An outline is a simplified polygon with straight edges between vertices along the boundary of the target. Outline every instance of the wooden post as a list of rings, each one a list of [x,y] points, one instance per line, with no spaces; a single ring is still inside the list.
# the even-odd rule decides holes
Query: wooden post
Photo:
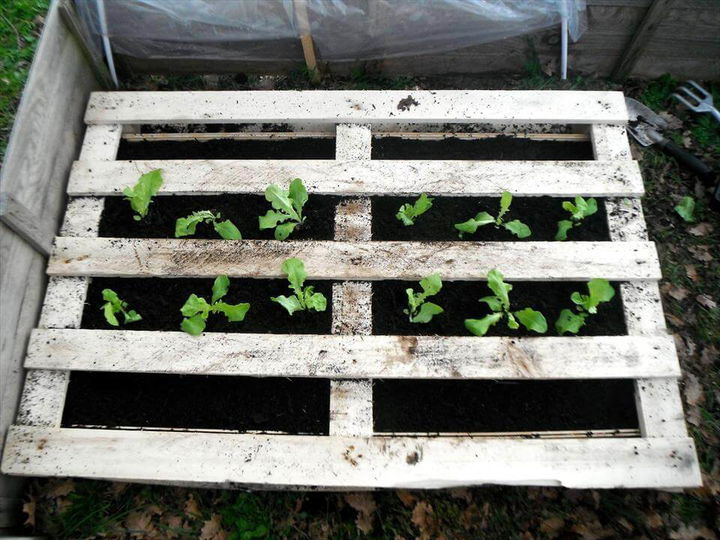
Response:
[[[293,0],[293,5],[301,43],[306,64],[311,82],[317,82],[320,80],[320,74],[318,70],[308,13],[305,0]]]

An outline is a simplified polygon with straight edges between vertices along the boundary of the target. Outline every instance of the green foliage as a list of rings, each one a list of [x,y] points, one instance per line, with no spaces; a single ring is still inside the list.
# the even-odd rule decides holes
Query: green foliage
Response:
[[[696,117],[695,123],[691,129],[691,132],[697,142],[708,150],[717,157],[720,157],[720,125],[717,121],[707,114],[703,114]],[[713,87],[712,92],[716,106],[720,101],[720,91],[715,91]]]
[[[416,200],[414,204],[403,204],[396,215],[397,219],[403,222],[404,226],[409,226],[414,225],[416,218],[424,213],[431,208],[433,199],[428,197],[425,193],[422,193],[418,199]]]
[[[190,216],[176,219],[175,237],[183,237],[195,234],[197,225],[203,222],[207,224],[212,223],[215,230],[223,239],[230,240],[238,240],[242,238],[240,231],[237,228],[230,220],[218,221],[222,218],[220,213],[216,214],[210,211],[205,210],[193,212]]]
[[[677,214],[681,216],[683,220],[689,223],[693,223],[695,220],[694,213],[696,204],[694,199],[690,196],[684,196],[681,200],[679,204],[674,207]]]
[[[571,213],[570,220],[562,220],[558,222],[558,231],[554,240],[562,241],[566,240],[568,231],[572,228],[580,225],[585,218],[596,213],[598,209],[596,199],[592,198],[585,200],[582,196],[577,196],[574,203],[565,200],[562,204],[563,209]]]
[[[143,319],[135,310],[128,310],[128,304],[120,299],[116,292],[111,289],[104,289],[102,292],[103,299],[105,303],[101,308],[103,311],[106,321],[111,325],[116,327],[120,325],[116,315],[122,313],[124,320],[124,324],[127,324],[141,320]]]
[[[255,493],[239,493],[233,504],[223,509],[221,513],[224,527],[231,531],[227,540],[251,540],[269,538],[272,524],[268,511],[259,503],[259,499]]]
[[[411,287],[406,290],[408,301],[408,308],[402,311],[409,316],[410,322],[417,323],[428,323],[434,316],[444,312],[443,308],[438,305],[431,302],[426,302],[426,299],[439,293],[442,288],[442,283],[440,274],[436,273],[425,277],[419,282],[423,292],[415,293]]]
[[[547,330],[547,323],[543,314],[528,307],[511,313],[509,294],[513,286],[504,282],[502,274],[498,270],[494,269],[488,273],[487,285],[494,294],[478,299],[482,303],[487,304],[493,313],[487,315],[481,319],[466,319],[464,323],[467,330],[478,336],[484,336],[491,326],[495,325],[505,317],[507,321],[508,328],[515,330],[521,324],[531,331],[544,334]]]
[[[494,223],[497,228],[502,227],[514,234],[519,238],[525,238],[530,236],[531,232],[530,228],[519,220],[514,220],[504,223],[503,216],[509,211],[513,196],[510,192],[504,191],[501,196],[499,213],[496,218],[486,212],[480,212],[474,217],[464,222],[453,225],[459,231],[459,237],[462,238],[464,234],[474,234],[479,227]]]
[[[135,186],[124,188],[123,193],[129,202],[131,207],[137,214],[133,217],[137,222],[146,216],[152,199],[157,193],[163,183],[160,169],[156,169],[141,176]]]
[[[308,194],[300,178],[296,178],[291,182],[287,191],[274,184],[270,185],[265,192],[265,199],[271,203],[274,210],[270,210],[263,216],[259,216],[259,226],[260,230],[275,228],[274,235],[276,240],[285,240],[297,226],[301,225],[305,220],[302,214],[303,208],[308,199]]]
[[[297,258],[291,258],[284,261],[281,267],[282,271],[287,275],[290,284],[289,288],[293,290],[295,294],[289,297],[282,295],[275,297],[271,297],[272,301],[280,304],[287,310],[290,315],[297,311],[302,311],[306,310],[320,312],[325,311],[327,306],[327,301],[325,297],[322,293],[316,293],[313,286],[303,287],[305,281],[307,276],[305,270],[303,261]]]
[[[640,94],[639,100],[646,105],[657,112],[660,112],[668,107],[670,96],[675,90],[678,85],[678,81],[668,74],[665,74],[650,82],[646,87],[642,94]]]
[[[250,303],[229,304],[220,301],[229,291],[230,281],[227,275],[220,275],[215,280],[212,287],[212,296],[210,305],[203,297],[191,294],[180,310],[184,318],[181,324],[181,329],[190,335],[199,335],[204,331],[208,317],[212,313],[223,313],[230,322],[242,322],[250,308]]]
[[[597,313],[597,308],[599,304],[610,301],[614,296],[616,292],[606,279],[591,279],[587,284],[588,292],[587,296],[576,291],[571,294],[571,300],[575,305],[577,313],[569,309],[563,309],[560,314],[555,324],[555,328],[560,335],[567,333],[577,334],[580,329],[586,324],[586,319],[591,315]]]

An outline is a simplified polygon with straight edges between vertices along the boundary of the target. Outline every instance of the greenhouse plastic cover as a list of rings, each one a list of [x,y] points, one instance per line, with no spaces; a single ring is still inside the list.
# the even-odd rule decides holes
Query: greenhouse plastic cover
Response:
[[[570,38],[577,41],[586,25],[586,0],[300,0],[113,0],[104,0],[108,30],[113,52],[139,58],[185,58],[223,60],[298,60],[298,37],[307,30],[300,9],[305,6],[313,40],[320,59],[336,61],[367,60],[442,52],[524,34],[560,24],[562,12],[567,15]],[[99,47],[101,33],[96,0],[75,0],[78,11]]]

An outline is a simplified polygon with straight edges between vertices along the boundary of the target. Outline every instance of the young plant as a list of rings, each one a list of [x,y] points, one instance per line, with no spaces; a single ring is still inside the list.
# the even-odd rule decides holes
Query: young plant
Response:
[[[125,187],[123,191],[124,196],[130,203],[131,208],[135,211],[134,220],[139,221],[147,215],[152,198],[156,195],[163,183],[160,169],[156,169],[141,176],[135,186],[131,187]]]
[[[306,310],[320,312],[325,311],[327,306],[327,301],[325,297],[322,293],[316,293],[313,286],[303,287],[307,274],[306,274],[303,261],[297,258],[291,258],[284,261],[281,267],[282,271],[286,274],[290,284],[289,288],[293,290],[295,294],[289,297],[282,295],[275,297],[271,297],[272,301],[281,304],[292,317],[293,312]]]
[[[691,223],[695,222],[694,212],[696,203],[692,197],[688,196],[684,196],[681,200],[679,204],[674,207],[674,209],[678,215],[680,215],[685,222]]]
[[[203,298],[192,293],[180,310],[184,318],[181,324],[181,329],[190,335],[200,335],[204,330],[210,313],[223,313],[231,323],[243,321],[250,307],[249,303],[230,304],[220,301],[229,291],[230,281],[227,275],[220,275],[215,280],[212,287],[212,293],[211,304]]]
[[[525,238],[531,236],[531,231],[529,227],[517,219],[507,222],[503,221],[503,216],[508,212],[513,198],[510,192],[504,191],[500,200],[500,209],[496,218],[486,212],[480,212],[474,217],[462,223],[458,223],[453,226],[459,231],[459,237],[462,238],[464,234],[474,234],[478,228],[489,224],[493,224],[498,228],[502,227],[514,234],[519,238]]]
[[[597,307],[601,303],[610,301],[615,296],[615,291],[608,281],[603,279],[592,279],[587,284],[588,294],[584,295],[578,292],[572,292],[571,299],[579,313],[576,313],[569,309],[563,309],[560,314],[558,319],[555,324],[556,331],[561,335],[567,332],[575,334],[585,325],[587,317],[597,313]]]
[[[276,240],[285,240],[297,226],[301,225],[306,220],[301,211],[308,199],[308,194],[301,180],[297,178],[291,181],[288,192],[273,183],[265,190],[265,199],[271,203],[273,210],[269,210],[265,215],[259,217],[259,230],[274,228],[274,236]]]
[[[396,215],[396,218],[401,221],[406,226],[414,225],[416,219],[432,207],[432,203],[433,199],[429,197],[423,192],[413,205],[407,203],[402,205]]]
[[[488,287],[496,294],[479,299],[479,301],[487,304],[493,313],[487,315],[481,319],[465,319],[465,326],[470,332],[478,336],[484,336],[491,326],[495,325],[505,317],[509,328],[514,330],[519,328],[519,322],[529,330],[539,333],[545,333],[547,329],[547,323],[543,314],[530,308],[526,308],[515,312],[510,311],[509,293],[513,286],[504,282],[502,274],[498,270],[494,269],[488,273]]]
[[[127,324],[141,320],[142,318],[135,310],[127,310],[128,306],[127,302],[121,300],[118,296],[116,292],[111,289],[104,289],[102,292],[103,299],[105,303],[102,307],[106,321],[111,325],[116,327],[120,325],[118,320],[116,314],[122,313],[124,318],[124,324]]]
[[[564,210],[568,211],[571,215],[569,220],[562,220],[558,222],[558,230],[554,240],[562,241],[566,240],[568,231],[574,227],[580,226],[583,219],[596,213],[598,209],[596,200],[592,198],[586,200],[580,196],[576,196],[574,205],[571,201],[563,201],[562,206]]]
[[[230,240],[237,240],[242,239],[241,234],[237,227],[229,220],[219,221],[222,218],[220,213],[216,214],[207,210],[193,212],[190,216],[177,219],[175,229],[175,237],[183,237],[195,234],[197,225],[203,222],[207,224],[212,223],[215,230],[223,239]]]
[[[419,282],[423,291],[416,294],[412,288],[406,289],[408,301],[408,308],[402,311],[409,316],[410,322],[417,323],[428,323],[434,316],[444,312],[443,308],[438,305],[431,302],[425,302],[428,297],[436,295],[442,288],[442,282],[439,274],[435,273],[424,278]]]

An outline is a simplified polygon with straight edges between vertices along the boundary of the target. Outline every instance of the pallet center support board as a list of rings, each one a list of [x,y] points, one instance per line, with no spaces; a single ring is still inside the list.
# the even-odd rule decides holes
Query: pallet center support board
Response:
[[[665,327],[658,287],[660,272],[655,246],[648,241],[640,200],[644,190],[638,166],[631,158],[626,133],[627,114],[622,94],[610,92],[542,91],[310,91],[304,92],[116,92],[92,94],[86,113],[87,128],[82,151],[68,180],[69,207],[48,264],[49,283],[39,326],[33,333],[26,358],[27,377],[17,421],[8,434],[2,462],[3,473],[30,476],[71,476],[153,483],[222,487],[358,489],[387,488],[432,488],[485,484],[560,485],[579,488],[648,487],[674,489],[701,485],[695,446],[686,431],[677,381],[681,374],[673,343]],[[330,379],[329,436],[163,430],[67,428],[60,425],[72,371],[301,377]],[[620,281],[627,336],[497,338],[372,335],[372,281],[384,279],[417,279],[438,269],[446,280],[483,280],[495,266],[511,281],[581,281],[596,277]],[[90,280],[104,276],[145,277],[279,277],[280,262],[294,255],[304,259],[311,279],[334,279],[331,335],[205,334],[197,339],[178,332],[81,329],[81,322]],[[632,379],[640,431],[589,438],[581,433],[394,435],[376,433],[373,424],[373,378],[452,380],[527,380]],[[192,239],[114,239],[99,237],[98,229],[106,198],[116,197],[142,173],[161,167],[165,181],[160,194],[262,193],[267,185],[301,177],[311,193],[353,196],[336,208],[334,241],[212,241]],[[518,196],[601,197],[605,200],[611,242],[494,242],[428,244],[372,241],[370,197],[377,195],[498,196],[505,189]],[[266,122],[291,126],[281,137],[291,138],[310,133],[336,137],[335,160],[117,160],[120,138],[141,139],[137,126],[144,124],[241,124],[245,128],[237,137],[268,137],[255,127]],[[371,160],[374,139],[392,132],[419,139],[437,137],[445,124],[462,125],[462,138],[483,137],[486,130],[518,137],[586,137],[592,142],[595,161],[527,161]],[[291,360],[281,352],[288,342],[296,353]],[[198,353],[189,358],[178,353],[190,345]]]

